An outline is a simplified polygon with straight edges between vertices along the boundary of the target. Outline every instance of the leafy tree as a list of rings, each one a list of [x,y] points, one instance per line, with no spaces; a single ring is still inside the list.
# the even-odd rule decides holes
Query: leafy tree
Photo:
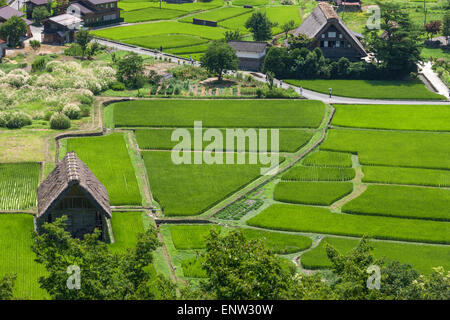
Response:
[[[445,37],[450,37],[450,12],[447,12],[444,17],[443,22],[442,32]]]
[[[438,34],[440,31],[442,26],[442,22],[439,20],[434,20],[436,21],[431,21],[424,26],[425,29],[430,38],[430,41],[433,37],[433,35]]]
[[[88,59],[90,59],[97,54],[98,50],[99,52],[101,48],[98,42],[93,42],[89,44],[86,50],[86,55]]]
[[[288,45],[290,50],[293,50],[297,48],[299,49],[304,48],[309,48],[312,43],[313,43],[314,39],[310,38],[303,34],[300,34],[296,36],[292,36],[288,38]]]
[[[118,67],[117,76],[119,81],[124,83],[127,87],[134,88],[139,88],[143,85],[144,73],[144,61],[141,56],[134,53],[129,53],[117,62],[117,69]]]
[[[445,272],[444,267],[435,267],[430,275],[421,275],[416,279],[412,283],[410,287],[408,298],[410,299],[433,300],[448,300],[450,296],[450,271]]]
[[[223,235],[212,229],[206,241],[206,246],[205,261],[203,266],[207,275],[207,280],[202,283],[202,287],[208,296],[215,299],[238,300],[249,300],[280,299],[287,298],[289,290],[293,283],[293,274],[282,266],[281,259],[276,254],[265,248],[262,240],[254,241],[247,241],[241,231],[233,231],[228,234]]]
[[[227,42],[235,40],[240,40],[242,37],[239,30],[232,31],[230,30],[224,33],[224,38],[225,42]]]
[[[29,43],[30,47],[35,51],[38,51],[40,49],[41,45],[40,41],[36,40],[30,40]]]
[[[174,286],[170,284],[162,276],[152,277],[145,268],[152,263],[154,250],[161,244],[157,239],[156,230],[152,227],[145,232],[139,235],[136,246],[123,253],[111,253],[106,243],[99,241],[100,230],[96,230],[93,234],[85,235],[83,240],[72,238],[69,232],[65,230],[67,217],[65,216],[52,223],[43,225],[45,232],[40,235],[33,232],[34,242],[31,249],[36,255],[36,261],[44,265],[47,271],[46,275],[39,278],[40,287],[48,292],[53,299],[75,300],[76,299],[95,300],[99,299],[106,300],[175,298]],[[69,266],[78,266],[80,270],[80,289],[68,289],[67,284],[69,276],[67,272]]]
[[[205,53],[201,59],[202,66],[203,66],[210,72],[214,74],[218,75],[218,80],[221,81],[225,70],[237,70],[239,61],[235,51],[231,46],[226,43],[222,42],[215,41],[208,47]]]
[[[80,29],[75,35],[75,42],[80,46],[81,50],[82,58],[84,58],[86,54],[86,51],[90,42],[93,40],[93,35],[91,35],[88,29]]]
[[[285,34],[285,35],[286,40],[288,36],[288,32],[293,29],[295,25],[295,21],[293,20],[289,20],[281,26],[281,28]]]
[[[13,300],[14,298],[13,292],[14,288],[15,281],[17,277],[15,274],[7,274],[1,278],[0,279],[0,300]]]
[[[24,20],[17,16],[13,16],[4,23],[0,25],[0,38],[5,39],[10,47],[15,47],[19,45],[22,37],[26,35],[27,31],[27,26]]]
[[[276,23],[272,23],[268,18],[264,12],[264,14],[258,11],[253,13],[251,17],[246,21],[245,26],[252,33],[254,41],[266,41],[272,39],[272,32],[271,28],[277,25]]]
[[[42,21],[50,16],[50,14],[46,7],[42,6],[39,6],[33,10],[32,17],[33,22],[34,22],[37,24],[41,24]]]
[[[287,76],[286,74],[289,69],[288,66],[290,62],[288,53],[286,49],[278,47],[271,47],[267,53],[264,62],[262,70],[263,73],[272,72],[276,78],[284,78]]]
[[[413,24],[407,11],[402,9],[400,4],[395,2],[377,2],[381,9],[381,28],[384,32],[381,38],[376,29],[370,30],[366,27],[366,38],[369,51],[373,53],[377,61],[390,77],[402,78],[408,75],[412,72],[417,72],[417,63],[421,60],[422,36],[422,32],[419,27]]]

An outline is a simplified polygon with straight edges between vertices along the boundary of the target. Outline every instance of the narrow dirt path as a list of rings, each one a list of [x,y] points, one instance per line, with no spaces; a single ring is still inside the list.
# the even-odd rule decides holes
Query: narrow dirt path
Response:
[[[363,184],[362,181],[363,175],[362,168],[359,162],[357,155],[352,155],[352,166],[356,172],[355,177],[352,181],[353,183],[353,191],[348,195],[340,199],[331,205],[330,208],[333,211],[337,211],[341,209],[343,205],[358,197],[360,195],[367,189],[367,185]]]
[[[301,256],[307,252],[312,250],[319,246],[319,245],[325,236],[321,235],[320,235],[311,246],[311,247],[301,252],[300,252],[298,256],[294,257],[292,261],[295,263],[302,273],[309,275],[313,274],[317,272],[317,270],[312,270],[303,268],[301,261]]]
[[[169,267],[169,276],[170,280],[174,283],[177,283],[178,279],[175,272],[175,268],[173,264],[172,263],[170,255],[165,245],[164,240],[161,234],[158,229],[158,233],[157,233],[159,241],[161,242],[162,246],[161,245],[163,255],[165,260]]]

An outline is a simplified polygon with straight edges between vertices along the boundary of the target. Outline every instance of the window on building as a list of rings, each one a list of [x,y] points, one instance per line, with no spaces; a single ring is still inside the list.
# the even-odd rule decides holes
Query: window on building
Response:
[[[320,47],[324,47],[324,41],[320,41]]]
[[[340,47],[340,43],[338,40],[336,43],[336,47],[339,48]]]
[[[328,47],[334,48],[335,46],[336,48],[336,42],[334,41],[329,41],[328,43]]]
[[[342,39],[343,35],[341,34],[339,34],[339,38]]]
[[[324,47],[328,47],[328,41],[324,41]]]
[[[345,41],[340,41],[340,45],[341,47],[345,47]]]
[[[336,32],[328,32],[328,37],[331,38],[335,38],[336,36]]]
[[[324,39],[325,38],[325,34],[323,33],[322,32],[321,38]]]

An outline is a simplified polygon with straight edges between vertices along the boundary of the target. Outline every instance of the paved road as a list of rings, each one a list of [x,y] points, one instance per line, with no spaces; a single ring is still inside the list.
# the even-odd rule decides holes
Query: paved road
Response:
[[[419,66],[419,67],[421,71],[428,80],[434,87],[438,92],[439,94],[443,95],[448,98],[450,98],[449,93],[450,95],[450,90],[442,81],[437,74],[433,71],[432,66],[432,64],[429,60],[428,62],[423,65],[425,66]]]
[[[100,39],[96,38],[95,40],[100,44],[119,50],[134,52],[138,54],[146,55],[158,58],[159,56],[170,58],[172,59],[172,62],[180,64],[186,63],[190,63],[196,66],[200,66],[200,62],[196,61],[188,62],[190,60],[177,57],[160,52],[156,52],[152,50],[134,46],[130,46],[128,45],[115,42],[104,39]]]
[[[303,97],[309,99],[322,101],[326,103],[345,104],[400,104],[421,105],[425,104],[434,105],[450,105],[450,101],[439,101],[395,100],[364,99],[333,96],[330,99],[328,95],[305,89],[301,89],[298,87],[284,83],[279,80],[275,80],[276,84],[286,89],[290,87],[302,94]],[[131,46],[103,39],[96,39],[97,42],[103,45],[114,48],[118,50],[122,50],[134,52],[140,54],[147,55],[155,57],[164,56],[172,58],[172,62],[179,63],[187,63],[188,59],[177,58],[163,53],[155,52],[151,50],[134,46]],[[243,72],[253,76],[257,81],[266,82],[265,75],[260,73]],[[200,66],[200,62],[193,62],[193,65]]]

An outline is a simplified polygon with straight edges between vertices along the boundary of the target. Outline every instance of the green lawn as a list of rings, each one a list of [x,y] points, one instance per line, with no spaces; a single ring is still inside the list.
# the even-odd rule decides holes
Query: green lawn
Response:
[[[172,161],[171,156],[172,152],[151,151],[149,152],[142,152],[143,158],[145,163],[153,197],[158,201],[163,208],[165,215],[197,215],[205,211],[260,176],[260,165],[256,164],[237,164],[220,164],[211,165],[203,163],[199,164],[181,164],[177,165]]]
[[[137,129],[135,132],[140,149],[155,149],[172,150],[179,141],[171,141],[171,136],[175,129]],[[312,138],[312,133],[308,131],[291,129],[281,129],[279,132],[279,151],[286,152],[295,152],[307,143]],[[258,143],[258,139],[255,139],[256,148],[249,148],[249,139],[245,139],[245,148],[237,148],[237,141],[235,140],[235,147],[230,151],[241,150],[259,151]],[[271,135],[269,131],[267,137],[268,135],[267,149],[271,151]],[[188,129],[191,136],[191,146],[194,146],[194,134],[193,129]],[[204,141],[202,148],[203,149],[212,142],[210,141]],[[224,139],[226,138],[226,129],[220,129]],[[259,131],[255,131],[257,135]],[[203,130],[204,135],[205,130]]]
[[[450,105],[385,105],[334,105],[336,111],[332,121],[332,125],[338,126],[383,129],[412,130],[450,131]]]
[[[428,61],[430,57],[433,57],[434,60],[442,58],[450,60],[450,51],[439,48],[423,48],[421,52],[421,54],[425,61]]]
[[[210,127],[221,128],[225,127],[264,128],[297,128],[301,127],[318,128],[324,116],[325,106],[321,101],[275,100],[166,100],[156,100],[121,102],[108,107],[114,107],[114,122],[116,127],[193,127],[195,121],[202,121],[203,127]]]
[[[349,152],[358,154],[359,160],[361,164],[428,168],[445,169],[450,169],[450,159],[448,156],[448,150],[450,150],[450,135],[446,133],[385,131],[366,130],[332,129],[328,131],[326,139],[321,146],[322,150]]]
[[[282,175],[281,179],[285,181],[346,181],[351,180],[355,177],[355,173],[354,169],[350,168],[319,167],[314,167],[294,166],[293,168],[289,169],[286,173]]]
[[[306,166],[312,166],[335,167],[348,167],[346,168],[352,167],[351,153],[332,152],[326,151],[317,151],[310,154],[302,160],[302,164]]]
[[[123,12],[120,16],[124,18],[124,21],[129,23],[140,22],[155,20],[168,20],[187,14],[187,12],[185,11],[169,9],[163,9],[148,7],[149,8],[144,8],[136,10]]]
[[[96,176],[106,187],[110,199],[111,205],[140,205],[142,202],[135,173],[130,158],[124,138],[123,133],[114,133],[107,136],[82,138],[72,138],[67,141],[67,152],[75,151],[82,161],[84,161]]]
[[[426,87],[420,80],[410,81],[393,81],[371,80],[286,80],[285,82],[296,86],[326,94],[330,93],[328,88],[332,88],[332,94],[336,96],[371,99],[418,100],[444,100],[444,97],[429,90]]]
[[[36,192],[40,179],[40,163],[0,163],[0,210],[18,210],[25,209],[36,206]]]
[[[39,276],[44,276],[45,272],[45,268],[41,265],[34,261],[35,257],[31,250],[32,240],[31,232],[34,230],[33,221],[33,216],[24,214],[0,214],[0,277],[6,274],[17,274],[17,279],[15,285],[15,294],[18,298],[27,299],[43,299],[48,298],[46,292],[39,287],[38,280]]]
[[[434,188],[427,188],[403,186],[370,185],[360,196],[347,203],[343,206],[342,211],[351,213],[389,216],[405,218],[418,218],[450,221],[450,190]]]
[[[376,239],[384,239],[449,244],[450,242],[450,224],[446,222],[431,221],[411,219],[345,214],[332,213],[327,209],[323,208],[299,205],[283,204],[274,204],[256,216],[246,222],[250,225],[270,229],[305,232],[328,234],[343,235],[360,237],[364,235],[367,235]]]
[[[279,182],[276,186],[274,192],[274,200],[290,203],[308,204],[315,205],[321,205],[328,206],[343,197],[351,193],[353,189],[353,183],[327,182],[297,182]]]
[[[397,184],[418,185],[444,187],[450,187],[450,170],[436,170],[432,169],[410,168],[377,166],[363,166],[362,168],[364,175],[362,181],[367,182]]]
[[[375,257],[393,261],[398,261],[402,263],[411,265],[422,274],[427,274],[431,273],[433,267],[442,266],[447,270],[450,268],[450,246],[423,245],[419,244],[395,243],[376,241],[371,241],[371,244],[374,248],[374,253]],[[305,253],[301,257],[301,262],[304,268],[311,269],[316,269],[331,268],[331,263],[327,257],[325,247],[326,242],[332,245],[342,253],[346,253],[356,247],[359,241],[355,239],[350,239],[331,237],[326,237],[321,242],[319,246]]]
[[[144,232],[143,217],[144,213],[140,212],[113,212],[111,221],[115,242],[110,245],[111,250],[119,252],[125,252],[129,249],[135,247],[137,243],[137,234]]]
[[[240,228],[239,230],[243,232],[245,237],[249,240],[263,240],[266,246],[275,252],[281,254],[287,254],[302,251],[308,249],[312,243],[311,239],[307,237],[283,233],[277,232],[272,232],[247,228]],[[205,248],[205,239],[213,228],[222,232],[232,230],[216,225],[172,225],[169,226],[173,242],[176,249],[180,250],[203,249]]]

